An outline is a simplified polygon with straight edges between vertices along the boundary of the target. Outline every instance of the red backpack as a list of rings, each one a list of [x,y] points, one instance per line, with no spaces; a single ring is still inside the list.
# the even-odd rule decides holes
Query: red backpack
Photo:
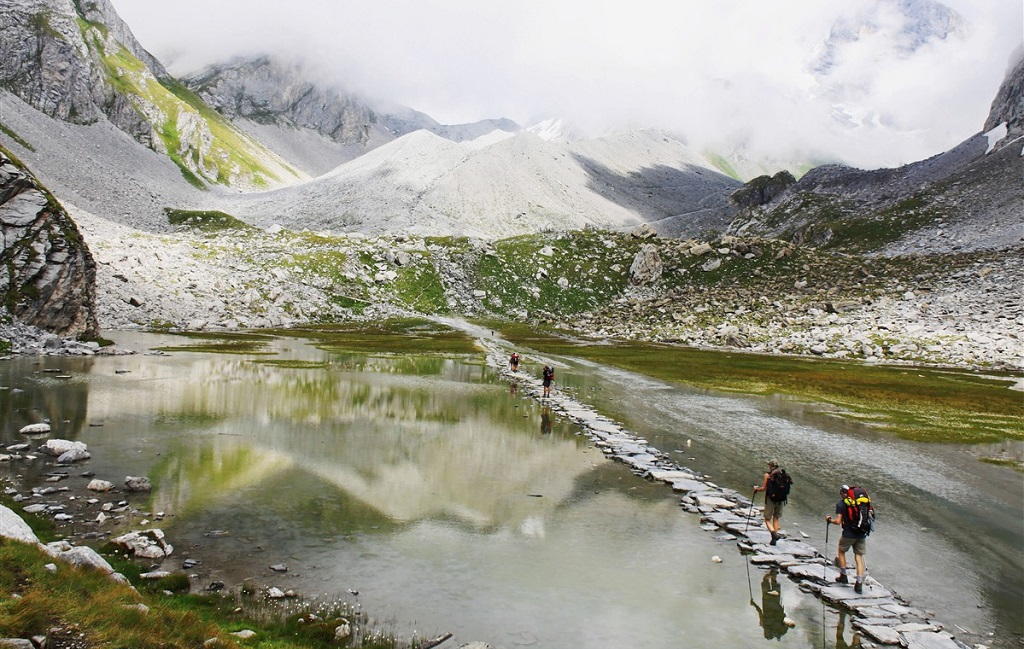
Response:
[[[866,536],[873,531],[875,514],[869,494],[863,487],[853,486],[847,488],[843,496],[842,527],[849,532]]]

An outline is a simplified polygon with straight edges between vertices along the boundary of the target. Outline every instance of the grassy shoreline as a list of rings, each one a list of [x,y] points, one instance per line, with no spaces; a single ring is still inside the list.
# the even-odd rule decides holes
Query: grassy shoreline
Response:
[[[121,583],[102,571],[57,561],[37,545],[0,537],[0,638],[21,638],[46,637],[50,645],[86,649],[93,647],[133,647],[139,649],[193,649],[197,647],[236,649],[242,646],[276,649],[357,647],[363,649],[403,649],[418,646],[417,638],[402,640],[370,623],[368,615],[343,602],[295,599],[269,600],[256,591],[243,589],[238,593],[190,593],[190,580],[184,571],[154,581],[140,577],[144,570],[138,562],[109,554],[104,557],[115,569],[127,577],[130,583]],[[51,521],[24,512],[20,505],[0,495],[0,502],[20,516],[45,543],[57,536]],[[339,626],[346,627],[350,635],[339,639],[335,635]],[[251,637],[236,634],[247,631],[254,633]]]

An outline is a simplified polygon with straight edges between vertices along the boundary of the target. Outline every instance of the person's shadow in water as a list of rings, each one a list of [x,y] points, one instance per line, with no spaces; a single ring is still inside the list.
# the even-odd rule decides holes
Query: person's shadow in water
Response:
[[[782,604],[778,578],[778,572],[777,568],[772,568],[763,576],[761,584],[761,607],[754,601],[752,591],[750,602],[757,612],[759,617],[759,623],[763,630],[764,638],[769,639],[780,639],[788,631],[788,627],[785,623],[785,612]]]
[[[542,410],[541,417],[541,434],[551,434],[552,430],[552,421],[550,408],[545,406]]]
[[[844,636],[846,618],[847,614],[845,610],[840,609],[839,618],[836,629],[836,649],[860,649],[862,645],[860,636],[854,628],[851,641],[847,643]]]

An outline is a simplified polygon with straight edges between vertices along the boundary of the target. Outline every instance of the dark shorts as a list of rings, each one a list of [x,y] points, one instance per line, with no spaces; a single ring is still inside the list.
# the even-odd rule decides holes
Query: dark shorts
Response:
[[[843,553],[847,552],[852,547],[854,554],[862,556],[866,554],[866,538],[857,539],[841,536],[839,543],[839,551]]]
[[[552,380],[550,379],[543,379],[543,386],[546,387],[550,387]]]
[[[766,521],[774,518],[780,518],[784,507],[785,503],[781,502],[776,502],[766,497],[765,502],[765,506],[763,512],[763,516]]]

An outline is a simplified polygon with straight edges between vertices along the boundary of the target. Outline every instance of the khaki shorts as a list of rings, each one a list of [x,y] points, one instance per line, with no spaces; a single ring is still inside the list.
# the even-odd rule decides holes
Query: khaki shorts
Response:
[[[839,550],[841,553],[845,553],[852,547],[854,554],[862,556],[866,554],[866,539],[852,539],[844,536],[840,538],[839,545]]]
[[[770,520],[776,518],[780,518],[785,504],[773,501],[769,498],[766,497],[765,502],[765,506],[763,510],[763,516],[765,520]]]

